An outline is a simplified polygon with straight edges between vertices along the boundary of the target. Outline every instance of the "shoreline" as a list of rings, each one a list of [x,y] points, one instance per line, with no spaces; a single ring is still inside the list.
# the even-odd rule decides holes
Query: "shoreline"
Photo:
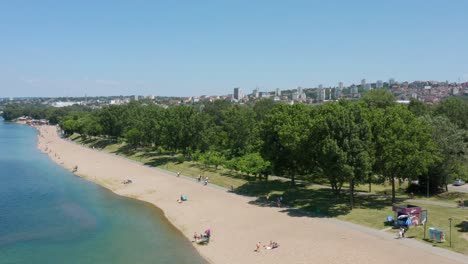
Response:
[[[440,263],[464,263],[468,258],[461,254],[431,247],[415,241],[390,239],[388,234],[374,234],[344,225],[334,219],[308,217],[295,215],[289,208],[263,207],[251,204],[252,198],[229,193],[218,187],[204,186],[190,178],[177,177],[157,168],[149,167],[119,156],[94,150],[60,138],[57,134],[55,126],[39,126],[37,146],[55,162],[72,171],[74,166],[78,166],[78,170],[75,174],[102,186],[119,195],[140,200],[152,205],[163,212],[164,217],[191,242],[194,232],[199,233],[208,228],[214,229],[211,243],[206,246],[193,245],[200,255],[210,263],[308,263],[312,262],[325,263],[404,263],[410,259],[412,263],[430,263],[436,261]],[[262,250],[258,253],[253,251],[258,240],[266,244],[271,240],[278,242],[280,247],[273,250]],[[188,195],[189,201],[180,204],[176,202],[181,193]],[[126,179],[132,179],[132,184],[121,184]]]

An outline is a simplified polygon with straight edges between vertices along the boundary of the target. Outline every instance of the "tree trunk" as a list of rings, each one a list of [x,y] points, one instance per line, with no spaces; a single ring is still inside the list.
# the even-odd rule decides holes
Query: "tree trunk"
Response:
[[[294,187],[295,185],[295,175],[293,175],[295,174],[291,175],[291,186]]]
[[[395,181],[394,176],[391,176],[392,192],[392,204],[396,203],[395,202]]]
[[[372,191],[372,174],[369,174],[369,193],[373,192]]]
[[[354,207],[354,179],[355,178],[351,179],[350,184],[350,208],[353,209]]]
[[[447,179],[447,175],[445,175],[444,178],[445,187],[445,191],[448,192],[448,186]]]

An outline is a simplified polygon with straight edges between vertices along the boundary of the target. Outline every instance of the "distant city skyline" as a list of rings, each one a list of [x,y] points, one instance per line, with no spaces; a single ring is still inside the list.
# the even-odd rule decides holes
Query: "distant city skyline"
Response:
[[[337,87],[341,81],[343,86],[358,85],[364,78],[367,84],[392,79],[399,81],[431,80],[457,82],[468,82],[468,37],[466,33],[468,1],[393,1],[389,2],[365,1],[293,1],[189,1],[183,2],[135,1],[69,1],[45,2],[27,1],[0,1],[0,30],[2,37],[0,44],[0,97],[48,96],[53,97],[66,96],[133,95],[189,96],[230,94],[236,86],[249,93],[257,87],[262,91],[286,90],[301,87]]]

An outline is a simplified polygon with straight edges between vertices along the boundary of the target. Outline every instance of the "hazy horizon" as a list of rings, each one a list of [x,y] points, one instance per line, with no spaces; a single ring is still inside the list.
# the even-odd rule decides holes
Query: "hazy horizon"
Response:
[[[231,94],[234,87],[241,87],[247,94],[257,87],[264,91],[293,89],[297,87],[336,86],[340,81],[346,85],[357,84],[364,78],[369,82],[394,78],[399,81],[430,80],[457,82],[468,81],[468,37],[466,33],[468,2],[460,0],[447,2],[418,0],[385,2],[365,1],[342,2],[336,1],[293,1],[195,1],[172,2],[140,1],[85,1],[75,2],[45,1],[0,2],[0,30],[3,34],[0,44],[0,97],[61,97],[127,95],[190,96]]]

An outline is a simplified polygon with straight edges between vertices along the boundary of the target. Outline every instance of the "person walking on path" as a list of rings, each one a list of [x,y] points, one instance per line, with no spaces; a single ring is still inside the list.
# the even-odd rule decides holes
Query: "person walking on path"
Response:
[[[180,172],[177,172],[177,177],[180,177]]]
[[[201,175],[199,174],[197,178],[197,181],[200,182],[201,182]]]
[[[277,206],[280,207],[281,207],[283,198],[281,197],[283,196],[281,196],[277,198]]]

